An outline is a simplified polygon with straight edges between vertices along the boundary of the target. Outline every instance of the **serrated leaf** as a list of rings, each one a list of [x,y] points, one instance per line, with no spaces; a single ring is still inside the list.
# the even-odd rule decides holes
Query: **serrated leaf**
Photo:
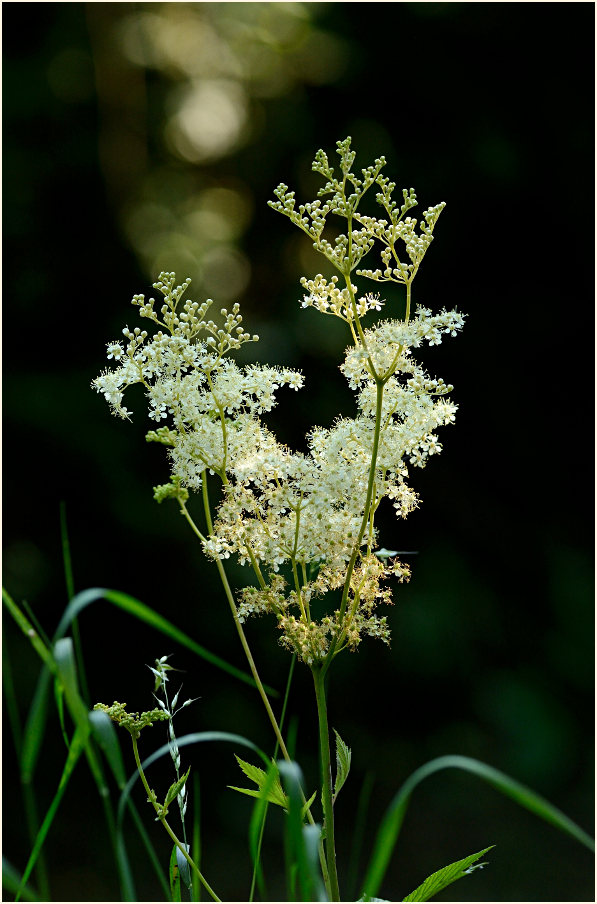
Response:
[[[258,790],[238,788],[238,787],[229,786],[232,790],[236,790],[254,797],[259,797],[266,786],[270,786],[266,794],[266,799],[270,802],[287,809],[289,805],[288,798],[281,786],[278,769],[276,767],[276,775],[273,785],[267,781],[267,773],[262,769],[244,761],[235,755],[235,757],[240,767],[246,776],[258,786]]]
[[[265,774],[264,770],[249,763],[242,760],[239,756],[235,755],[238,764],[247,777],[261,787],[263,783],[263,778]]]
[[[262,797],[262,792],[259,790],[243,788],[229,785],[227,786],[230,790],[234,790],[245,795],[253,797],[257,799]],[[289,806],[287,802],[281,804],[278,799],[273,800],[269,794],[266,794],[266,801],[273,803],[277,803],[285,809]]]
[[[170,786],[164,802],[164,807],[168,807],[171,802],[175,800],[175,799],[186,782],[190,773],[190,766],[186,773]]]
[[[334,733],[336,737],[336,760],[337,766],[336,777],[333,796],[333,802],[335,802],[339,792],[346,780],[350,771],[351,761],[351,750],[342,740],[335,728]]]
[[[494,847],[493,845],[481,851],[449,865],[432,874],[414,891],[402,900],[406,902],[416,902],[427,901],[432,897],[454,882],[463,877],[470,874],[475,870],[484,867],[484,863],[473,865],[477,860]]]

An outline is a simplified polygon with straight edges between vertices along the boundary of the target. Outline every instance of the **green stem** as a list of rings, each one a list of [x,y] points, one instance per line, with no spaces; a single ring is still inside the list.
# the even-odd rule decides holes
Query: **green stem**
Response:
[[[173,842],[181,852],[191,867],[197,874],[201,882],[214,901],[222,901],[212,889],[188,853],[185,846],[181,843],[172,830],[164,816],[160,815],[160,806],[154,802],[155,793],[150,789],[142,767],[139,755],[137,743],[137,739],[134,734],[131,734],[132,741],[135,760],[139,774],[148,796],[149,801],[153,804],[159,820],[167,832]]]
[[[285,760],[291,763],[291,758],[289,754],[268,697],[262,684],[245,635],[242,625],[239,620],[237,611],[233,596],[222,561],[217,558],[216,565],[220,578],[244,652],[259,693],[266,710],[276,738]],[[209,534],[213,534],[213,528],[207,483],[207,474],[204,474],[202,482],[202,492],[207,529]],[[325,880],[327,876],[326,866],[320,843],[320,859],[322,863],[322,870]],[[315,824],[314,818],[309,808],[305,814],[311,826]],[[307,802],[304,793],[301,788],[301,796],[303,805]]]
[[[320,755],[322,786],[322,795],[324,815],[325,847],[329,879],[329,890],[332,901],[341,901],[340,896],[336,862],[334,828],[334,818],[332,792],[332,780],[327,709],[323,670],[318,666],[313,666],[312,670],[314,681],[318,714],[320,745]]]
[[[181,512],[189,524],[191,528],[194,532],[201,542],[205,542],[206,539],[196,525],[189,513],[185,503],[179,499],[179,501]]]
[[[410,316],[411,301],[411,297],[412,277],[406,284],[406,302],[405,323],[408,323]]]
[[[241,623],[239,619],[233,594],[229,584],[222,560],[218,558],[215,562],[232,615],[234,623],[252,674],[268,715],[281,750],[286,760],[290,761],[289,755],[267,695],[261,681]],[[213,534],[213,525],[210,509],[207,482],[204,475],[202,483],[204,509],[208,534]]]

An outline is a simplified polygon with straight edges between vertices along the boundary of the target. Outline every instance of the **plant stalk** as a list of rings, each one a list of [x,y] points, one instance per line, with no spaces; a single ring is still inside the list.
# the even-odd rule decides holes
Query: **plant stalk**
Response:
[[[312,667],[317,705],[320,742],[320,755],[322,786],[322,795],[324,815],[325,847],[329,881],[329,890],[332,901],[341,901],[340,895],[337,871],[335,847],[332,778],[326,698],[323,669],[318,665]]]

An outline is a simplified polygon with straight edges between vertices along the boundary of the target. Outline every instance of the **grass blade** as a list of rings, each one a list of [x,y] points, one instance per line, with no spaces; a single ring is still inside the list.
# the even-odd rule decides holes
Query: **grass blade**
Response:
[[[124,611],[158,630],[166,636],[186,647],[211,664],[253,687],[257,686],[252,677],[206,649],[150,607],[126,593],[102,588],[91,588],[78,594],[73,598],[65,611],[57,630],[56,638],[62,637],[73,619],[86,607],[97,600],[104,599],[120,608]],[[278,692],[272,688],[266,687],[268,694],[278,696]]]
[[[61,500],[60,507],[60,528],[62,547],[62,551],[67,597],[69,601],[75,596],[75,589],[72,562],[66,517],[66,504]],[[84,665],[84,660],[78,623],[75,618],[72,623],[72,634],[74,643],[82,697],[89,707],[90,701]]]
[[[125,593],[101,588],[91,588],[76,595],[67,606],[54,637],[54,641],[62,639],[74,618],[89,605],[103,599],[150,625],[207,661],[253,687],[255,684],[252,677],[204,648],[179,629],[148,606]],[[31,781],[43,741],[47,713],[49,686],[49,676],[46,670],[41,671],[26,725],[21,764],[21,769],[24,781]],[[48,666],[47,649],[37,634],[7,593],[3,590],[4,601],[22,629],[30,638],[38,653]],[[264,686],[270,696],[278,696],[278,692],[272,688]]]
[[[22,740],[22,732],[19,714],[16,700],[17,700],[9,654],[6,643],[5,636],[2,637],[2,677],[6,710],[8,716],[15,748],[17,759],[20,760]]]
[[[32,850],[15,897],[15,901],[19,901],[49,830],[67,785],[85,745],[85,738],[77,727],[72,741],[57,791],[39,830]]]
[[[249,897],[249,902],[253,902],[256,884],[258,884],[262,900],[266,900],[267,896],[263,871],[261,867],[261,851],[268,810],[268,802],[265,798],[262,803],[254,808],[249,830],[249,843],[253,864],[253,872]],[[290,691],[296,663],[296,654],[292,654],[284,696],[281,715],[279,723],[280,731],[283,729],[288,701],[290,696]],[[273,756],[273,762],[277,757],[279,744],[277,740]],[[288,750],[293,749],[290,736],[287,740]],[[269,766],[268,768],[268,783],[269,781]]]
[[[88,715],[94,737],[105,756],[120,790],[124,787],[126,780],[123,757],[114,725],[106,713],[98,710],[91,710]]]
[[[47,714],[48,698],[51,676],[56,674],[56,667],[50,649],[44,642],[39,633],[3,587],[2,594],[4,604],[20,629],[28,639],[46,667],[40,674],[24,731],[20,765],[21,769],[21,780],[25,786],[31,782],[37,758],[43,739]]]
[[[595,847],[593,839],[561,811],[532,790],[501,772],[475,759],[457,755],[441,757],[433,760],[416,770],[407,780],[392,801],[383,819],[377,834],[365,880],[363,886],[363,894],[369,897],[375,896],[382,882],[406,813],[412,792],[421,781],[438,771],[448,768],[456,768],[477,775],[497,790],[534,814],[568,834],[593,851]]]
[[[366,818],[374,781],[373,772],[367,772],[359,794],[349,861],[350,865],[347,881],[348,895],[351,900],[356,897],[357,880],[365,832]]]
[[[18,763],[21,764],[23,737],[17,705],[17,698],[13,680],[9,653],[6,643],[5,636],[3,636],[3,656],[2,663],[3,685],[5,693],[5,703],[9,718]],[[30,845],[33,846],[39,827],[35,797],[31,783],[25,783],[21,774],[20,778],[22,787],[23,801]],[[45,858],[42,852],[37,861],[37,880],[39,888],[39,899],[49,899],[49,890]],[[17,874],[7,861],[3,861],[11,875],[14,879]],[[16,884],[11,885],[9,890],[14,893],[18,887],[21,878],[19,874]]]
[[[7,592],[3,588],[3,602],[46,666],[41,673],[33,703],[30,710],[21,759],[21,775],[29,824],[33,839],[33,848],[42,835],[42,828],[38,828],[38,822],[35,811],[35,801],[31,786],[32,775],[43,734],[46,718],[49,688],[52,677],[61,684],[74,722],[81,736],[86,738],[85,748],[89,764],[105,807],[108,824],[114,846],[118,870],[125,900],[135,900],[131,873],[125,851],[119,847],[106,787],[100,766],[88,741],[91,729],[95,727],[104,743],[112,748],[108,756],[108,760],[120,786],[124,785],[124,767],[113,746],[117,742],[110,722],[110,728],[114,735],[113,744],[106,740],[106,730],[101,728],[100,713],[94,712],[89,714],[78,692],[72,642],[69,638],[63,638],[55,645],[54,656]],[[130,807],[142,837],[148,849],[152,850],[150,842],[131,802]],[[64,789],[60,787],[54,803],[57,808]],[[40,865],[43,861],[41,844],[36,857]],[[32,736],[38,733],[34,741],[28,744],[27,730]],[[44,838],[51,823],[51,818],[45,829]],[[43,872],[40,879],[48,886]],[[49,899],[47,888],[42,897]]]
[[[32,645],[46,666],[53,672],[55,672],[55,667],[52,655],[49,649],[43,641],[31,623],[26,617],[7,591],[3,588],[2,592],[3,602],[11,615],[23,633],[30,641]]]
[[[317,825],[304,826],[302,812],[302,772],[295,762],[278,761],[278,768],[283,779],[286,793],[289,799],[289,811],[286,823],[287,828],[286,843],[287,869],[290,876],[297,876],[302,901],[328,901],[319,866],[319,842],[322,828]],[[289,888],[289,900],[293,900],[291,888]]]
[[[22,877],[10,862],[2,855],[2,887],[12,894],[16,894],[22,882]],[[24,901],[39,901],[40,897],[29,885],[22,889],[21,896]]]

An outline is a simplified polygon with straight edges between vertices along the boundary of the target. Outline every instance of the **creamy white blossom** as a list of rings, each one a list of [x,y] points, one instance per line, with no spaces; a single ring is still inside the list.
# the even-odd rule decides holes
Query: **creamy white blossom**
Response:
[[[131,417],[122,403],[127,387],[139,383],[145,388],[149,418],[157,424],[146,439],[166,445],[172,474],[170,484],[156,488],[155,499],[176,498],[184,514],[189,491],[201,491],[207,473],[218,475],[222,488],[212,532],[202,538],[204,552],[213,560],[235,558],[254,567],[260,586],[243,589],[238,608],[238,620],[267,612],[276,616],[282,643],[309,664],[345,647],[355,650],[364,634],[389,641],[388,622],[374,611],[379,604],[390,602],[391,591],[382,583],[391,577],[406,581],[410,570],[395,559],[383,563],[374,553],[377,544],[376,511],[386,498],[401,519],[418,506],[417,494],[408,484],[410,467],[421,467],[442,449],[436,430],[454,421],[457,406],[447,397],[454,387],[427,373],[414,356],[422,345],[434,346],[459,332],[465,321],[461,313],[418,306],[410,317],[411,286],[430,243],[443,203],[426,210],[420,223],[406,214],[418,203],[413,189],[402,191],[402,203],[393,200],[394,184],[381,174],[386,159],[380,158],[356,175],[353,171],[354,156],[349,139],[338,143],[342,177],[337,177],[322,150],[312,165],[327,181],[317,200],[296,207],[294,193],[280,185],[270,206],[292,219],[339,274],[302,279],[303,305],[346,321],[352,339],[340,368],[355,396],[355,414],[309,431],[305,452],[295,452],[279,442],[262,420],[277,404],[279,389],[302,389],[303,374],[290,368],[259,365],[239,366],[229,355],[255,337],[244,331],[238,305],[220,311],[220,326],[208,318],[211,299],[200,304],[183,298],[191,280],[176,286],[173,273],[162,273],[154,286],[164,298],[161,303],[136,294],[132,301],[142,318],[154,324],[155,332],[125,327],[122,340],[108,343],[108,358],[116,366],[103,372],[92,384],[119,417]],[[364,326],[363,319],[391,306],[385,301],[358,288],[352,276],[406,285],[406,314]],[[360,207],[364,194],[374,186],[385,217],[366,216]],[[383,269],[355,269],[374,248],[380,249]],[[331,240],[326,222],[332,213],[345,221],[347,229]],[[342,588],[340,609],[328,614],[320,600]]]

